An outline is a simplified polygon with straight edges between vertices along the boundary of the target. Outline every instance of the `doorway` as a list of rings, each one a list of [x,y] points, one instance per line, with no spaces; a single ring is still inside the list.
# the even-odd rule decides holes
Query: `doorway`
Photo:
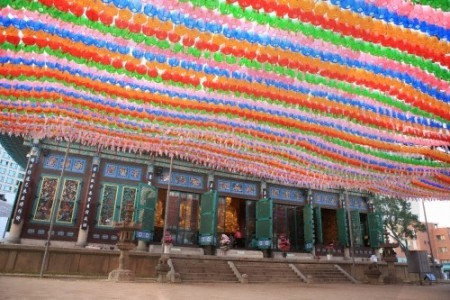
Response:
[[[167,230],[171,233],[174,245],[193,245],[197,244],[197,235],[199,223],[199,206],[200,196],[197,194],[175,191],[171,191],[169,195],[169,199],[166,230]],[[155,242],[160,242],[162,238],[163,232],[166,203],[167,190],[160,189],[158,193],[158,200],[155,213]]]
[[[327,245],[332,244],[337,245],[338,239],[338,230],[337,221],[336,210],[322,208],[322,221],[323,237],[323,241],[325,245]]]
[[[274,235],[273,240],[273,249],[277,249],[278,245],[277,241],[280,235],[286,235],[289,240],[290,244],[290,251],[302,251],[304,247],[304,237],[303,214],[303,207],[288,205],[278,204],[274,204],[273,220],[273,224],[274,228],[273,231]]]
[[[234,248],[250,248],[252,239],[255,237],[255,225],[256,203],[255,201],[240,199],[241,198],[225,197],[219,197],[218,201],[217,220],[217,235],[225,234],[231,237],[234,241]]]

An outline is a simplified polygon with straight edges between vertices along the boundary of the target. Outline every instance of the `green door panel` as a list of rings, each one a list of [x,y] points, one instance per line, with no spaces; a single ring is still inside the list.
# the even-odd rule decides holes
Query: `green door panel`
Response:
[[[338,239],[339,245],[344,246],[348,246],[349,243],[348,238],[348,230],[347,223],[346,212],[345,208],[338,208],[336,212],[337,223],[338,229]]]
[[[273,225],[273,200],[265,198],[260,200],[256,204],[256,233],[257,247],[260,249],[267,249],[272,247]]]
[[[304,225],[304,238],[305,242],[304,247],[305,251],[312,251],[315,243],[314,227],[313,210],[312,204],[306,204],[304,207],[303,211]]]
[[[379,248],[381,243],[383,242],[383,227],[382,218],[380,214],[378,213],[369,213],[368,216],[368,224],[370,248]]]
[[[314,209],[315,213],[314,217],[315,221],[315,229],[317,241],[318,244],[323,244],[323,228],[322,224],[321,207],[319,206]]]
[[[200,221],[199,236],[199,244],[204,246],[209,245],[215,245],[216,242],[217,222],[218,194],[216,190],[205,192],[201,197]]]
[[[142,224],[141,230],[136,232],[136,238],[140,240],[147,241],[152,241],[154,233],[155,211],[156,204],[157,202],[158,190],[156,187],[150,186],[146,184],[141,184],[139,187],[139,199],[137,205],[137,210],[136,221]]]
[[[362,244],[362,237],[361,226],[360,215],[359,211],[355,210],[350,212],[350,216],[351,222],[353,245],[356,247],[360,247]]]

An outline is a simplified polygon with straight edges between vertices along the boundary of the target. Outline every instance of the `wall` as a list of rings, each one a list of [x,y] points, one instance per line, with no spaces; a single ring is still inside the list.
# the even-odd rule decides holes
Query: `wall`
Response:
[[[110,250],[85,249],[59,248],[50,248],[48,264],[44,274],[63,275],[94,276],[107,277],[110,272],[118,267],[119,252]],[[41,265],[44,252],[44,247],[39,246],[9,245],[0,245],[0,273],[13,273],[36,274],[40,272]],[[130,254],[130,264],[129,269],[133,270],[138,278],[156,278],[156,268],[160,255],[147,252],[132,252]],[[396,264],[394,268],[399,282],[419,281],[417,274],[408,274],[406,264]],[[359,262],[355,264],[355,278],[364,283],[366,279],[364,273],[370,264],[369,262]],[[352,265],[351,261],[340,261],[338,262],[319,262],[317,264],[330,263],[339,265],[351,275]],[[386,263],[379,264],[383,276],[387,276],[388,270]],[[286,261],[292,263],[314,263],[310,261]],[[211,257],[205,256],[201,259],[218,259],[215,256]],[[229,260],[238,260],[243,258],[226,258]],[[192,257],[192,259],[198,259],[198,257]],[[267,262],[267,258],[261,261]]]
[[[434,228],[432,232],[432,237],[431,235],[433,248],[435,258],[440,262],[444,261],[445,262],[450,262],[450,228],[446,227],[448,228]],[[446,248],[448,252],[441,252],[440,249],[442,248]],[[441,236],[444,238],[440,240],[439,240],[437,236]]]
[[[50,248],[48,263],[45,274],[79,275],[88,276],[103,276],[107,277],[110,272],[118,267],[119,251],[90,249]],[[0,245],[0,272],[5,273],[40,273],[41,266],[45,248],[38,246],[10,245]],[[159,254],[151,254],[147,252],[130,252],[129,269],[133,270],[137,277],[156,277],[156,273],[155,269],[160,256]]]

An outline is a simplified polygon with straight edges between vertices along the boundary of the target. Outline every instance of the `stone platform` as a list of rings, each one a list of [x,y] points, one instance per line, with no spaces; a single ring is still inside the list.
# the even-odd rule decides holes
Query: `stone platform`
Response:
[[[224,251],[220,249],[217,249],[216,254],[216,256],[221,257],[237,257],[256,258],[263,258],[263,253],[262,251],[252,250],[247,250],[231,249]]]
[[[171,246],[173,247],[169,247],[169,254],[173,254],[192,255],[204,255],[204,251],[203,248],[195,247],[181,247]],[[150,245],[149,248],[149,252],[152,253],[157,254],[161,254],[162,252],[162,246],[160,245]]]

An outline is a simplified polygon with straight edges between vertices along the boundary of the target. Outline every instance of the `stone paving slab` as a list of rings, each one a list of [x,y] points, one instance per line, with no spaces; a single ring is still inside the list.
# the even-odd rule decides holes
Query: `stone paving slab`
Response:
[[[375,285],[353,284],[306,284],[302,283],[296,284],[238,284],[234,283],[208,284],[176,284],[138,281],[130,283],[122,283],[111,282],[104,279],[43,278],[12,276],[0,276],[0,299],[4,300],[17,299],[25,300],[44,299],[85,300],[94,299],[99,300],[103,299],[178,300],[202,299],[213,300],[273,300],[323,299],[344,300],[391,300],[446,300],[450,299],[450,284],[416,285]]]

